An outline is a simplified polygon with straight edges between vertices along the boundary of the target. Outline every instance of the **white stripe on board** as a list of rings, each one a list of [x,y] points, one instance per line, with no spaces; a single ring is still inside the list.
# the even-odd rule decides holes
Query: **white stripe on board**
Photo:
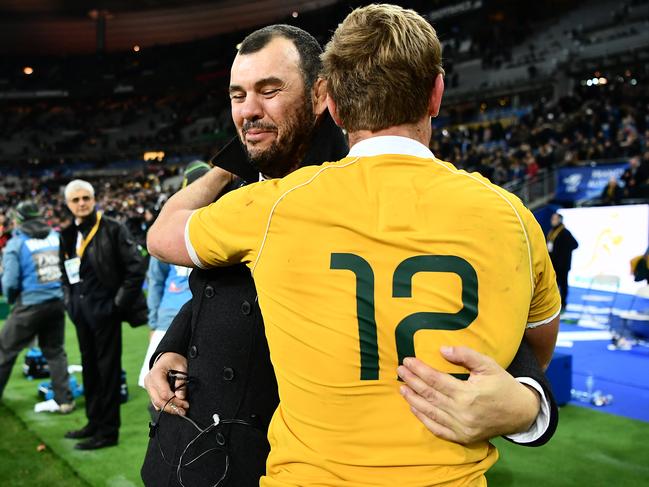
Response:
[[[581,331],[559,332],[557,342],[567,341],[584,341],[607,340],[611,340],[612,336],[609,330],[602,330],[600,331]]]

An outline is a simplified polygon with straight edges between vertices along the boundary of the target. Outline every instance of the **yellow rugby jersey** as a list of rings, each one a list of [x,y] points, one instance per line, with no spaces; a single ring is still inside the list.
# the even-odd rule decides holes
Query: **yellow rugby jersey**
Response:
[[[280,403],[269,428],[270,453],[261,486],[486,486],[483,474],[497,459],[496,449],[486,441],[466,447],[436,438],[417,420],[400,394],[396,368],[403,357],[415,355],[438,369],[452,373],[467,372],[443,360],[438,349],[443,345],[466,345],[492,357],[506,368],[516,353],[527,324],[549,323],[560,311],[560,299],[542,231],[532,215],[518,199],[477,174],[469,174],[434,158],[428,149],[414,140],[397,137],[375,137],[356,144],[347,158],[318,167],[305,167],[282,179],[267,181],[241,188],[193,214],[186,227],[186,246],[196,265],[207,267],[245,261],[253,273],[279,389]]]

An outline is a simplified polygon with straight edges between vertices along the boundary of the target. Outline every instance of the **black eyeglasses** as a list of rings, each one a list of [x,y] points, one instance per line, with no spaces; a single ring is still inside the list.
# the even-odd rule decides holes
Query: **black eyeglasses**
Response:
[[[85,202],[88,202],[93,198],[90,196],[85,195],[85,196],[71,198],[70,200],[71,202],[76,204],[77,203],[81,200]]]

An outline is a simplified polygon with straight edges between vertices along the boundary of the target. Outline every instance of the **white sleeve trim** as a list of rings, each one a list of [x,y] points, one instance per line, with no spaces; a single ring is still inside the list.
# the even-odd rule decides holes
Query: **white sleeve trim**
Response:
[[[558,309],[550,318],[540,321],[536,322],[528,322],[526,328],[529,329],[535,328],[549,323],[553,320],[560,314],[561,310],[562,309]]]
[[[515,378],[521,383],[532,387],[540,394],[541,405],[539,413],[537,416],[535,421],[528,431],[510,435],[506,435],[506,437],[515,442],[521,444],[530,443],[537,440],[547,431],[550,421],[549,403],[540,384],[534,379],[527,377],[519,377]]]
[[[196,267],[203,269],[206,269],[207,267],[203,265],[198,256],[191,242],[189,234],[189,228],[190,222],[196,211],[195,209],[187,220],[185,227],[184,234],[184,238],[187,252],[190,258]]]

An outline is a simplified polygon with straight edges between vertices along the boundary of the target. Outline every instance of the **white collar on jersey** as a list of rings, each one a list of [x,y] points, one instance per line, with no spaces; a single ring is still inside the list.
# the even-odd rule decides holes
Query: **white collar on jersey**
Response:
[[[419,142],[410,138],[399,136],[378,136],[365,139],[355,144],[350,150],[348,155],[352,157],[364,157],[388,154],[400,154],[409,155],[422,158],[434,158],[433,153],[425,146]]]

